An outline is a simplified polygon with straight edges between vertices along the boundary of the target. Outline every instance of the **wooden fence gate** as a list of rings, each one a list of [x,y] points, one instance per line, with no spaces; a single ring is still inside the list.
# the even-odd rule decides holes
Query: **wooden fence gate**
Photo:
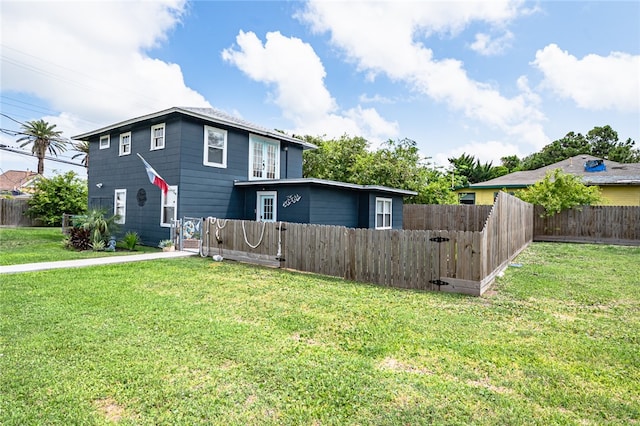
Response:
[[[457,271],[472,270],[459,263],[465,249],[471,254],[471,244],[461,244],[456,240],[457,232],[419,230],[415,231],[391,230],[355,229],[337,226],[315,225],[279,222],[274,223],[207,218],[202,225],[202,254],[206,256],[218,255],[228,259],[315,273],[357,281],[373,283],[378,285],[411,289],[460,292],[460,283],[453,284],[440,277],[456,277]],[[459,278],[469,280],[474,279],[470,273]]]

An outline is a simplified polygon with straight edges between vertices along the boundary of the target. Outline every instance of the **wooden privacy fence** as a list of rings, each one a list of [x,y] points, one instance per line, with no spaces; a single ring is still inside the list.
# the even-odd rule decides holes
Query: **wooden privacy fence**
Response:
[[[492,205],[422,205],[411,204],[403,206],[403,228],[406,230],[445,230],[468,231],[482,231],[488,216],[492,209]]]
[[[604,243],[626,245],[640,245],[640,206],[585,206],[578,209],[570,209],[550,217],[541,217],[543,210],[541,206],[536,206],[534,217],[534,241],[551,241],[574,242]]]
[[[14,198],[8,199],[0,198],[0,225],[5,226],[41,226],[42,224],[40,220],[29,218],[31,217],[24,215],[28,208],[28,199],[18,198]]]
[[[501,268],[531,241],[532,206],[505,194],[498,197],[494,209],[488,219],[489,231],[431,230],[386,230],[356,229],[336,226],[207,219],[203,225],[203,252],[208,255],[221,255],[226,258],[333,276],[380,285],[411,289],[443,291],[479,295],[486,291]],[[529,227],[522,227],[525,222],[529,223]]]

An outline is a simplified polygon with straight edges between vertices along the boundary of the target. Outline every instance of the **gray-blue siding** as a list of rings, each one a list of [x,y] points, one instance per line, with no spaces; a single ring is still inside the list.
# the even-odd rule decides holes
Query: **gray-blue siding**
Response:
[[[354,228],[375,228],[375,197],[392,198],[392,228],[397,229],[402,229],[402,214],[403,202],[402,197],[368,191],[359,191],[347,188],[325,187],[313,184],[301,184],[281,185],[271,185],[244,187],[245,194],[244,196],[245,208],[243,220],[256,220],[257,196],[257,191],[277,191],[277,220],[289,222],[344,226]],[[284,205],[288,196],[300,195],[300,199],[295,203]]]
[[[161,190],[150,183],[143,165],[135,153],[140,153],[169,184],[178,186],[178,216],[240,218],[245,214],[243,192],[233,187],[234,180],[247,180],[249,171],[249,132],[219,125],[213,125],[228,131],[227,150],[227,167],[222,169],[203,165],[204,145],[204,125],[212,124],[177,114],[137,124],[111,132],[111,141],[109,149],[99,150],[99,137],[90,141],[89,194],[89,208],[100,207],[107,208],[109,214],[113,213],[114,190],[127,189],[125,224],[121,226],[120,234],[130,231],[136,231],[144,244],[155,245],[160,240],[169,238],[170,228],[160,227],[161,201]],[[287,150],[281,150],[281,177],[300,177],[302,173],[302,147],[290,144]],[[165,149],[150,151],[151,125],[165,122]],[[132,154],[119,157],[119,134],[131,131]],[[145,191],[147,200],[140,206],[135,196],[141,188]],[[102,188],[96,187],[97,183],[102,183]]]

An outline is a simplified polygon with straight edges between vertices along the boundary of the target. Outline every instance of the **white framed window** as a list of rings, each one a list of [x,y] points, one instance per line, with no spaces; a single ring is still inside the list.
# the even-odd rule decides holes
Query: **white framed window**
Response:
[[[380,198],[376,197],[376,210],[375,229],[392,229],[392,199],[388,198]]]
[[[101,137],[100,135],[99,149],[108,149],[110,146],[110,135],[102,135]]]
[[[126,189],[116,189],[114,192],[114,215],[116,215],[115,223],[120,224],[124,224],[126,220]]]
[[[155,150],[164,149],[165,145],[165,125],[163,122],[162,124],[158,124],[151,127],[151,141],[150,150]]]
[[[162,192],[161,203],[161,221],[160,225],[163,227],[171,227],[171,220],[177,220],[177,206],[178,186],[169,186],[169,188],[166,195]]]
[[[227,164],[227,131],[209,126],[204,126],[204,145],[203,164],[207,166],[226,168]]]
[[[127,133],[120,134],[119,145],[119,154],[120,156],[129,155],[131,152],[131,132],[127,132]]]
[[[278,179],[280,175],[280,141],[269,139],[251,134],[249,148],[249,180],[274,179]]]

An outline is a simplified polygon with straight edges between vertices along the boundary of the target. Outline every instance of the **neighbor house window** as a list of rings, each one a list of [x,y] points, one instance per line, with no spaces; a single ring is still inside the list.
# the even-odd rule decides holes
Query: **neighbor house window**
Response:
[[[227,158],[227,131],[208,126],[204,126],[204,147],[203,164],[207,166],[226,168]]]
[[[124,224],[126,219],[126,189],[116,189],[114,193],[114,215],[116,215],[115,223]]]
[[[120,135],[119,151],[119,156],[128,155],[131,153],[131,132],[127,132]]]
[[[249,161],[250,168],[249,173],[249,180],[270,179],[278,179],[280,173],[279,166],[279,157],[280,145],[278,141],[265,138],[250,134]]]
[[[388,198],[376,198],[376,214],[375,229],[392,229],[392,200]]]
[[[459,203],[462,204],[475,205],[475,201],[476,195],[475,193],[459,193]]]
[[[161,204],[161,226],[166,227],[171,226],[172,220],[177,220],[177,198],[178,186],[170,186],[166,194],[162,193]]]
[[[164,149],[165,145],[165,124],[164,123],[156,125],[151,127],[151,143],[150,150]]]
[[[99,148],[100,149],[108,149],[110,146],[110,135],[104,135],[100,137]]]

